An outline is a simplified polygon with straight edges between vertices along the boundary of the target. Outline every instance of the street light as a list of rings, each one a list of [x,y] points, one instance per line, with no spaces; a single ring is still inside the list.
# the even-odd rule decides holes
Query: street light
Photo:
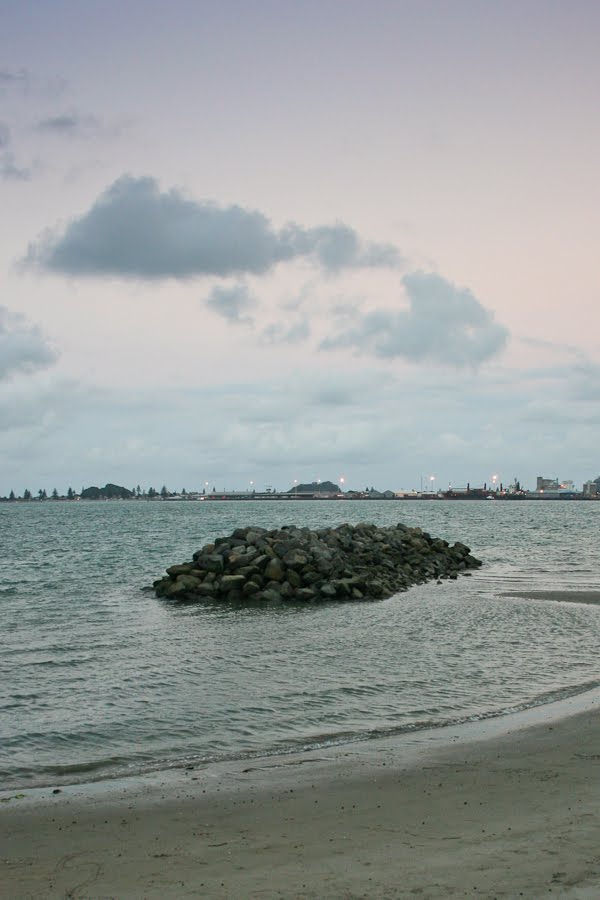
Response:
[[[431,485],[431,492],[435,491],[434,490],[435,475],[431,475],[429,478]]]
[[[498,477],[495,473],[492,477],[493,489],[495,492],[496,490],[496,484]]]
[[[345,480],[344,476],[340,476],[340,479],[341,493],[343,493]]]
[[[296,500],[297,498],[297,490],[298,480],[296,479],[294,479],[294,494]]]

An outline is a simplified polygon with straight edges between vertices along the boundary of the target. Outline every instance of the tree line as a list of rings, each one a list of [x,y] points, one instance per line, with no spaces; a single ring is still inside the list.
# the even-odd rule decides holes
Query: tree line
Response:
[[[115,485],[107,485],[103,488],[92,487],[88,488],[82,487],[78,493],[69,487],[66,494],[60,494],[56,487],[48,494],[47,489],[41,488],[34,492],[26,488],[21,495],[16,494],[14,490],[10,491],[9,495],[0,497],[0,501],[8,502],[31,501],[46,501],[92,499],[154,499],[159,497],[163,499],[175,496],[186,496],[190,493],[185,487],[179,492],[169,490],[165,484],[158,490],[151,486],[147,489],[143,488],[138,484],[135,488],[129,489]],[[198,494],[205,494],[207,489],[203,488]],[[216,487],[212,487],[212,493],[216,492]]]

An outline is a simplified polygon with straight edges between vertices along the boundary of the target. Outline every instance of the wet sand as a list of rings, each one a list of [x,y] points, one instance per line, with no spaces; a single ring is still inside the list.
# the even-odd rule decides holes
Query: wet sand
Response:
[[[56,794],[49,788],[0,795],[2,882],[3,898],[200,898],[369,898],[526,897],[596,898],[600,896],[600,691],[512,716],[289,756],[223,763],[118,781],[67,787]]]

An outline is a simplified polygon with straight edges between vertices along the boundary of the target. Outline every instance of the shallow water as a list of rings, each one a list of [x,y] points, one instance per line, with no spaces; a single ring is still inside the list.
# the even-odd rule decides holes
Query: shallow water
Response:
[[[532,705],[600,684],[600,606],[503,595],[508,591],[598,590],[600,504],[568,502],[339,502],[269,502],[191,502],[41,503],[0,504],[0,602],[3,642],[0,664],[0,773],[6,787],[83,780],[205,760],[291,750],[493,714]],[[452,541],[463,540],[484,563],[482,571],[452,583],[424,585],[379,603],[252,609],[167,603],[142,590],[170,564],[188,559],[202,544],[245,523],[273,527],[291,523],[311,527],[368,520],[381,525],[404,521]]]

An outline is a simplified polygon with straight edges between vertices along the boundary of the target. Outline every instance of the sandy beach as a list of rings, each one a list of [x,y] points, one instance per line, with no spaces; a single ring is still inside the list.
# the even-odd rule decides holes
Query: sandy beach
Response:
[[[600,896],[600,691],[567,700],[500,718],[294,755],[223,763],[117,781],[67,787],[54,794],[53,787],[2,795],[1,816],[3,898],[170,898],[174,897],[267,898],[450,897],[454,896],[595,898]]]

